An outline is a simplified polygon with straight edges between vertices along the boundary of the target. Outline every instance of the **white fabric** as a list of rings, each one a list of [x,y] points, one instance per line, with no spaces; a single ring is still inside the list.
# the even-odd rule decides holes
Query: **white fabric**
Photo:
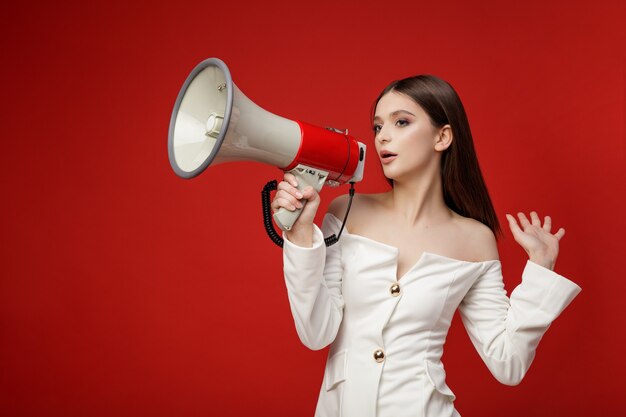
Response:
[[[554,272],[528,261],[520,284],[508,298],[504,290],[500,261],[466,262],[426,252],[405,275],[396,281],[398,248],[343,231],[339,244],[326,248],[322,237],[338,232],[341,222],[329,213],[324,219],[322,230],[315,226],[313,248],[301,248],[284,239],[284,271],[291,309],[299,338],[310,349],[320,349],[331,344],[315,417],[446,417],[459,416],[453,405],[455,397],[445,381],[445,370],[440,360],[445,340],[454,313],[458,306],[464,324],[476,349],[494,376],[504,384],[515,385],[523,378],[533,359],[537,345],[550,324],[581,290],[579,286]],[[378,363],[373,356],[377,348],[384,351],[385,359]],[[393,296],[389,287],[399,283],[400,295]]]

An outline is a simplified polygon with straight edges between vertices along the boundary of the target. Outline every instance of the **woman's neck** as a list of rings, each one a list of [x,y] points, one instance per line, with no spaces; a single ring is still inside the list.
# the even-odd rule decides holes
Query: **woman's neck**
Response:
[[[441,222],[450,218],[451,212],[445,203],[443,196],[443,188],[440,174],[438,172],[428,175],[417,176],[408,180],[394,181],[394,186],[391,192],[391,196],[390,200],[391,208],[398,216],[398,220],[408,225],[425,226]]]

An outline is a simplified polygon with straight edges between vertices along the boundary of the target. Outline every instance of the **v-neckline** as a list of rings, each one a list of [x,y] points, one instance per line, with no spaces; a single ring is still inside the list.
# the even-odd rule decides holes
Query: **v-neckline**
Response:
[[[473,261],[466,261],[441,255],[427,251],[423,251],[415,263],[399,277],[397,273],[398,269],[398,257],[400,250],[396,247],[359,234],[354,234],[348,231],[347,227],[344,227],[342,234],[387,248],[395,252],[396,260],[395,264],[396,272],[396,281],[399,282],[421,264],[426,257],[434,257],[439,258],[445,261],[459,263],[480,265],[495,262],[499,262],[499,260]],[[337,217],[330,213],[326,213],[331,216],[340,224],[343,223]]]

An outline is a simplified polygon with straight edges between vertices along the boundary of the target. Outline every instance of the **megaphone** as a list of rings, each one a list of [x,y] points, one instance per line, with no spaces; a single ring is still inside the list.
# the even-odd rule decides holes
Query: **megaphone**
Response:
[[[319,192],[325,183],[332,186],[361,181],[363,176],[366,146],[347,133],[281,117],[264,110],[245,96],[233,82],[229,69],[224,62],[216,58],[209,58],[198,64],[186,79],[177,97],[170,121],[168,140],[168,152],[170,164],[177,175],[186,179],[194,178],[205,170],[208,166],[231,161],[256,161],[272,165],[295,175],[301,190],[309,184]],[[301,209],[292,212],[282,208],[274,216],[274,220],[282,230],[290,230],[300,214]]]

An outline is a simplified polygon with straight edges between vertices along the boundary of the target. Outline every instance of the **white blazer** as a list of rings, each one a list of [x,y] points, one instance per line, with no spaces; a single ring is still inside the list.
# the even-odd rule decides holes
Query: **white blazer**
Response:
[[[312,248],[302,248],[284,239],[284,271],[290,305],[299,337],[307,347],[317,350],[331,344],[315,417],[444,417],[459,416],[453,405],[455,397],[445,381],[445,371],[440,359],[443,353],[443,345],[454,313],[458,306],[465,327],[475,347],[495,378],[507,385],[518,384],[530,366],[538,343],[552,321],[558,316],[580,291],[579,286],[554,272],[528,261],[522,276],[522,282],[507,298],[499,261],[467,262],[425,252],[405,275],[396,281],[398,249],[362,236],[350,234],[345,229],[338,244],[326,249],[322,236],[338,232],[341,221],[327,213],[321,229],[315,228]]]

